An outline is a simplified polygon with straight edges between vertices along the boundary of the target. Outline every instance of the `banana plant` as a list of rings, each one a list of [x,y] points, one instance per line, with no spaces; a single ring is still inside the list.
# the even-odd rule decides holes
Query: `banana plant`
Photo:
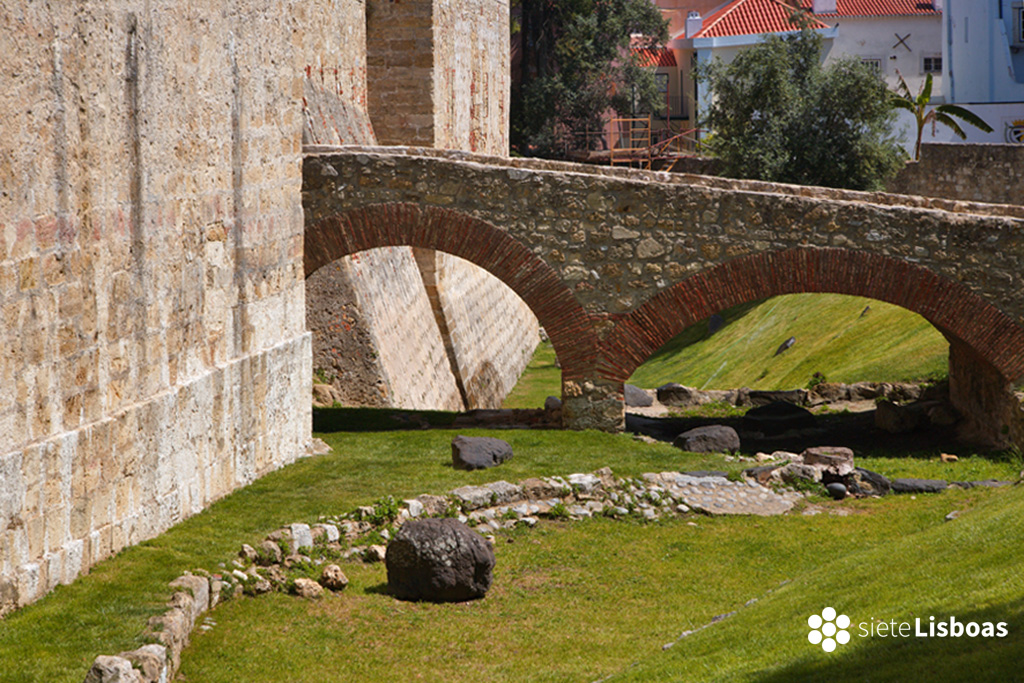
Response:
[[[967,109],[953,104],[939,104],[928,109],[931,100],[932,84],[932,74],[928,74],[917,95],[913,95],[901,74],[897,72],[898,86],[896,91],[890,91],[892,107],[906,110],[916,117],[917,133],[913,160],[919,161],[924,125],[940,123],[950,127],[956,136],[963,140],[967,139],[966,134],[956,119],[959,119],[987,133],[993,130],[982,118]]]

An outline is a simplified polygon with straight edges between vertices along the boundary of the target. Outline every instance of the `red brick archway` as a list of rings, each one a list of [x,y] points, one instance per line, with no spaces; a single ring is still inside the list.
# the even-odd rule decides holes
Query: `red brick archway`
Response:
[[[917,264],[867,252],[829,248],[800,248],[777,252],[764,252],[735,259],[698,273],[651,298],[639,308],[621,318],[603,344],[598,373],[605,380],[623,382],[662,345],[689,326],[727,308],[766,297],[798,293],[835,293],[868,297],[897,305],[922,315],[952,341],[966,345],[1007,380],[1016,381],[1024,375],[1024,330],[999,310],[962,285]]]
[[[305,231],[304,270],[306,278],[321,267],[341,257],[376,247],[403,246],[427,248],[458,256],[488,271],[517,293],[533,311],[551,340],[562,366],[563,380],[592,376],[598,343],[594,337],[592,320],[554,270],[522,244],[507,233],[486,222],[456,211],[407,203],[370,205],[328,216],[307,227]]]

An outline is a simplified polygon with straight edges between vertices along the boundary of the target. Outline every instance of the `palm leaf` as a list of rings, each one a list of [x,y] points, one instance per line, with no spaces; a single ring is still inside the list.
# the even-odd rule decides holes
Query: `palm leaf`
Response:
[[[933,83],[933,78],[931,73],[926,74],[926,80],[922,86],[922,90],[918,96],[917,103],[922,106],[926,105],[930,103]]]
[[[960,106],[950,104],[937,105],[936,110],[945,115],[956,117],[987,133],[994,131],[984,120],[972,112]]]
[[[935,120],[949,127],[953,130],[954,134],[962,140],[966,140],[966,134],[962,129],[956,120],[942,112],[939,112],[933,109],[930,113],[935,114]]]

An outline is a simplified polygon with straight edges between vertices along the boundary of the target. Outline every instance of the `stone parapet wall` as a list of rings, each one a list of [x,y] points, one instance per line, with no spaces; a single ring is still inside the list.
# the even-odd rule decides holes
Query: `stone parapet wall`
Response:
[[[0,612],[31,601],[119,548],[152,536],[256,476],[301,456],[309,439],[310,344],[304,321],[303,217],[300,197],[303,96],[310,89],[365,99],[363,5],[357,0],[300,2],[296,0],[178,0],[155,4],[138,0],[86,0],[74,3],[8,3],[0,11],[0,70],[7,75],[0,110],[5,136],[0,175],[0,346]],[[333,130],[358,126],[358,113]]]
[[[922,145],[920,161],[907,163],[887,189],[895,193],[971,201],[1019,205],[1024,204],[1024,145],[996,144],[977,144],[927,143]]]

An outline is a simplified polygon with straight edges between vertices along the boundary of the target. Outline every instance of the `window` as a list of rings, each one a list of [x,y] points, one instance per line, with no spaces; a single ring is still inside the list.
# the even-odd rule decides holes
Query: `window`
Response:
[[[941,56],[925,56],[923,59],[923,73],[929,73],[938,74],[942,72],[942,60]]]
[[[1016,42],[1024,44],[1024,8],[1018,8],[1016,12],[1015,33]]]
[[[658,92],[665,93],[669,92],[669,74],[665,73],[656,73],[655,76]]]
[[[862,58],[861,61],[868,66],[877,74],[880,76],[882,75],[882,60],[879,58]]]

